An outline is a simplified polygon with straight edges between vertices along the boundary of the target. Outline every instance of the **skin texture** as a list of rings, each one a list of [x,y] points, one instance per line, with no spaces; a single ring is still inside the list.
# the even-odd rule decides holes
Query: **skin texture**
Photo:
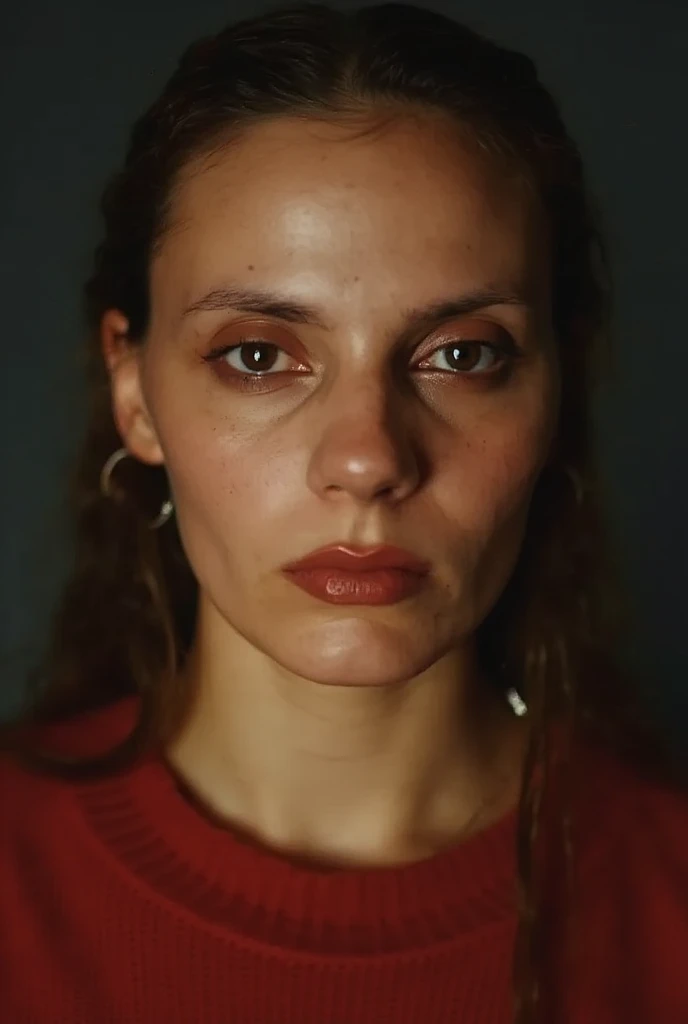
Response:
[[[174,196],[172,219],[151,266],[151,322],[142,347],[127,344],[125,317],[113,309],[102,318],[103,351],[110,369],[115,419],[128,451],[146,463],[165,463],[184,549],[200,585],[199,613],[194,645],[184,671],[195,701],[182,731],[168,752],[169,762],[205,810],[273,846],[325,861],[351,864],[394,863],[425,856],[497,818],[517,799],[527,726],[485,682],[475,656],[473,635],[508,583],[521,547],[533,489],[554,443],[559,404],[559,370],[551,319],[550,251],[546,219],[534,195],[441,118],[408,115],[362,135],[343,124],[281,119],[254,126],[236,144],[186,168]],[[433,563],[428,583],[417,596],[390,607],[331,606],[302,592],[282,576],[279,567],[326,543],[399,544]],[[209,293],[229,286],[278,290],[286,299],[317,307],[318,325],[228,308],[185,311]],[[487,288],[523,297],[411,328],[408,310]],[[242,335],[280,348],[259,350],[267,375],[241,383],[256,350],[248,346],[209,362],[205,357],[219,346],[237,345]],[[514,360],[475,343],[517,346]],[[450,343],[463,342],[458,364]]]

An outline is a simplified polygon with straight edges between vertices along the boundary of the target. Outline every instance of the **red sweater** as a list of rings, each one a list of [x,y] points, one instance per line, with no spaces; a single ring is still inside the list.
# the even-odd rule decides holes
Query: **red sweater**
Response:
[[[510,970],[515,927],[515,811],[459,845],[418,863],[385,868],[328,870],[301,863],[211,823],[181,796],[162,763],[150,755],[128,770],[104,781],[69,783],[27,773],[6,760],[0,768],[0,1021],[4,1024],[391,1024],[505,1024],[511,1022]],[[558,977],[563,1001],[546,1024],[688,1024],[688,806],[684,799],[652,787],[609,755],[587,748],[577,767],[573,806],[577,827],[577,897],[582,940],[566,966],[556,939],[556,895],[547,897],[554,924],[547,936],[552,978]],[[96,750],[129,728],[136,706],[129,700],[73,720],[55,733],[68,749]]]

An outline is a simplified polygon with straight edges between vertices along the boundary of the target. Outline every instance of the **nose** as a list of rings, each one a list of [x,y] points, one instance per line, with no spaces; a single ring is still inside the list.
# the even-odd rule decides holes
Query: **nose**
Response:
[[[419,444],[413,433],[407,410],[396,408],[382,389],[356,387],[356,398],[349,395],[343,399],[339,412],[331,414],[322,430],[309,462],[308,486],[323,498],[339,498],[348,496],[360,504],[382,501],[395,505],[417,490],[423,476],[423,463]]]

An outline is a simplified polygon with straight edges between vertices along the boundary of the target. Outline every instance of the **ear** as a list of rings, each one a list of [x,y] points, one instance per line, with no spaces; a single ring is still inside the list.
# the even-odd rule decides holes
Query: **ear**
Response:
[[[100,335],[102,351],[110,377],[113,416],[124,445],[131,454],[147,464],[163,464],[164,456],[145,400],[142,383],[142,350],[140,345],[134,344],[129,340],[129,321],[119,310],[109,309],[101,317]]]

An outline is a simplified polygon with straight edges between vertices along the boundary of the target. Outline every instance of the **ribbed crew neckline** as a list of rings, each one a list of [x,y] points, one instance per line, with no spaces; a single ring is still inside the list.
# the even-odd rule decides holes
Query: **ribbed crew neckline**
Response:
[[[462,841],[421,860],[392,866],[334,868],[299,859],[255,840],[233,826],[216,824],[183,797],[173,773],[161,756],[149,753],[128,769],[110,777],[74,784],[88,826],[125,869],[167,901],[180,905],[209,924],[227,928],[238,937],[305,953],[360,954],[409,951],[436,943],[466,938],[487,926],[516,919],[516,807]],[[132,700],[113,707],[113,718],[133,720]]]

